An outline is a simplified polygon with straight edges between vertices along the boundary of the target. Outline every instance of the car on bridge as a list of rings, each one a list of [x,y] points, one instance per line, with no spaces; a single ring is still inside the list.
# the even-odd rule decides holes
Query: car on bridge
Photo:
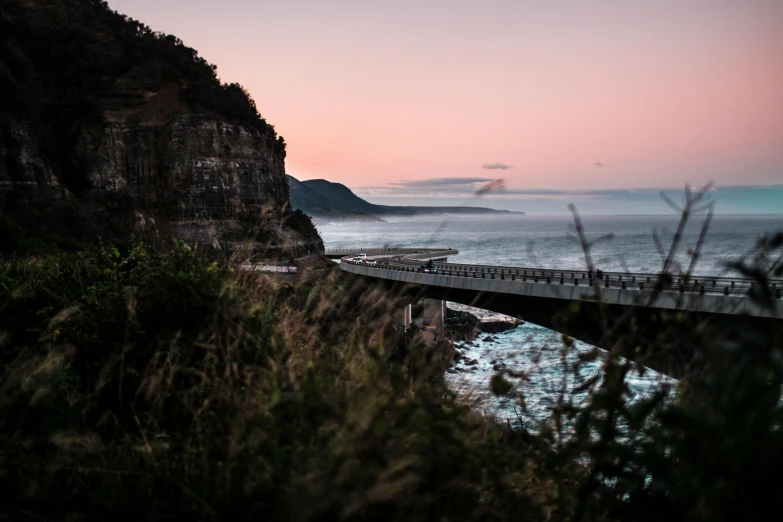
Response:
[[[377,261],[375,259],[369,258],[368,259],[366,255],[362,254],[363,255],[358,255],[353,257],[348,260],[356,263],[360,263],[369,265],[373,265],[373,266],[377,264]]]
[[[437,269],[434,265],[433,261],[429,260],[428,262],[420,266],[420,271],[426,273],[437,273]]]

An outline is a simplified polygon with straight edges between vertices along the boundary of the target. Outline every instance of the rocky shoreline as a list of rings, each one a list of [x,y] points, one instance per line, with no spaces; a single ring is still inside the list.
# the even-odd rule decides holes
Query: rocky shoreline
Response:
[[[445,371],[449,373],[460,373],[466,371],[470,367],[478,364],[477,359],[468,359],[459,348],[470,346],[484,334],[488,334],[481,339],[482,342],[492,342],[496,341],[490,334],[496,334],[516,329],[523,321],[491,313],[482,314],[481,318],[470,311],[464,310],[458,310],[447,306],[444,329],[448,337],[452,338],[453,365]],[[491,362],[497,366],[503,365],[497,361]],[[457,367],[457,363],[461,363],[461,367]]]
[[[447,306],[446,317],[444,323],[444,329],[448,335],[456,341],[473,341],[479,337],[482,333],[494,334],[512,330],[518,327],[524,321],[513,319],[505,319],[505,315],[496,317],[488,314],[488,317],[479,317],[470,311],[453,309]]]

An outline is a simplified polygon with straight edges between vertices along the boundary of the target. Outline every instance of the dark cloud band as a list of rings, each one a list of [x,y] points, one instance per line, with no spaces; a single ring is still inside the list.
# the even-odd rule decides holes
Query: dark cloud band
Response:
[[[390,184],[395,186],[410,187],[433,187],[456,186],[470,185],[478,183],[483,183],[493,181],[493,178],[473,177],[448,177],[446,178],[432,178],[419,180],[402,181]]]
[[[424,196],[443,197],[467,197],[475,193],[481,184],[493,181],[485,178],[452,178],[461,181],[448,183],[442,181],[450,178],[436,178],[429,180],[420,180],[413,182],[402,182],[381,186],[366,186],[357,188],[363,195],[410,197]],[[682,192],[681,188],[662,189],[658,188],[571,190],[529,188],[508,188],[503,191],[502,197],[558,199],[591,199],[631,201],[652,198],[658,201],[662,190],[677,193]],[[783,185],[772,185],[770,186],[737,186],[713,187],[709,190],[715,193],[738,194],[755,194],[765,191],[778,195],[783,189]]]

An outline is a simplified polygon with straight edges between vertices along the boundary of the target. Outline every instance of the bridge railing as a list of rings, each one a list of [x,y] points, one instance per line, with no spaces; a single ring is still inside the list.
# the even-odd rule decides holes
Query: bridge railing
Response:
[[[592,286],[597,283],[606,288],[613,288],[643,291],[656,290],[677,293],[717,294],[739,296],[747,296],[759,290],[755,281],[743,278],[694,276],[690,278],[674,276],[661,280],[660,275],[637,273],[602,273],[602,277],[598,278],[587,271],[566,270],[533,269],[510,267],[500,267],[432,262],[439,275],[456,277],[494,279],[551,284]],[[397,260],[379,264],[368,264],[364,262],[343,259],[343,262],[374,268],[385,269],[407,272],[422,272],[422,262]],[[771,296],[780,300],[783,280],[770,281]]]
[[[447,269],[451,267],[458,269],[465,267],[471,267],[472,270],[484,271],[488,273],[517,273],[522,271],[553,274],[558,273],[588,274],[588,270],[574,270],[545,268],[513,267],[497,265],[472,265],[457,263],[439,262],[434,260],[433,264],[438,268]],[[620,278],[629,279],[634,277],[639,278],[656,277],[656,275],[640,272],[612,272],[602,271],[603,275],[613,278]],[[724,276],[703,276],[693,275],[691,279],[698,279],[724,281],[751,281],[748,279]],[[401,264],[405,264],[413,266],[419,266],[422,262],[402,259],[394,262]]]
[[[439,262],[433,262],[434,266],[441,269],[454,269],[461,270],[467,267],[470,270],[482,271],[486,273],[505,274],[513,273],[519,275],[525,273],[534,275],[539,274],[544,276],[557,277],[564,273],[568,277],[575,274],[582,278],[586,278],[591,274],[586,270],[570,270],[482,265],[473,265]],[[718,286],[724,284],[730,286],[734,283],[754,284],[752,279],[723,276],[712,276],[690,275],[687,282],[683,276],[671,276],[678,282],[700,284]],[[607,272],[602,272],[603,279],[631,282],[643,281],[652,282],[658,278],[660,274],[653,274],[637,272]],[[398,260],[394,263],[419,266],[421,262],[405,260]],[[772,285],[783,286],[783,280],[771,280]]]

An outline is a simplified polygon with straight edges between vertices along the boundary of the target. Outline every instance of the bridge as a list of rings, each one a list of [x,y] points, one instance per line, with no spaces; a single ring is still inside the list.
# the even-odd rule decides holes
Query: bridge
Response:
[[[606,339],[599,318],[599,310],[613,320],[625,318],[625,331],[630,332],[633,318],[633,332],[652,340],[660,326],[660,314],[677,314],[694,322],[719,321],[721,325],[739,328],[767,328],[781,326],[783,280],[771,282],[767,294],[751,279],[724,277],[685,277],[638,273],[603,272],[599,279],[592,271],[550,269],[449,263],[447,257],[458,254],[457,250],[448,248],[416,249],[389,248],[357,249],[327,249],[326,256],[341,259],[340,267],[343,271],[381,281],[399,296],[407,296],[411,301],[428,298],[455,302],[501,313],[552,329],[605,349],[617,349],[627,357],[643,356],[645,365],[677,378],[683,375],[694,354],[669,354],[645,353],[645,346],[617,346],[615,338]],[[426,272],[422,268],[423,262],[432,259],[435,270]],[[350,260],[358,254],[366,254],[367,261]],[[572,313],[577,306],[580,313]]]

